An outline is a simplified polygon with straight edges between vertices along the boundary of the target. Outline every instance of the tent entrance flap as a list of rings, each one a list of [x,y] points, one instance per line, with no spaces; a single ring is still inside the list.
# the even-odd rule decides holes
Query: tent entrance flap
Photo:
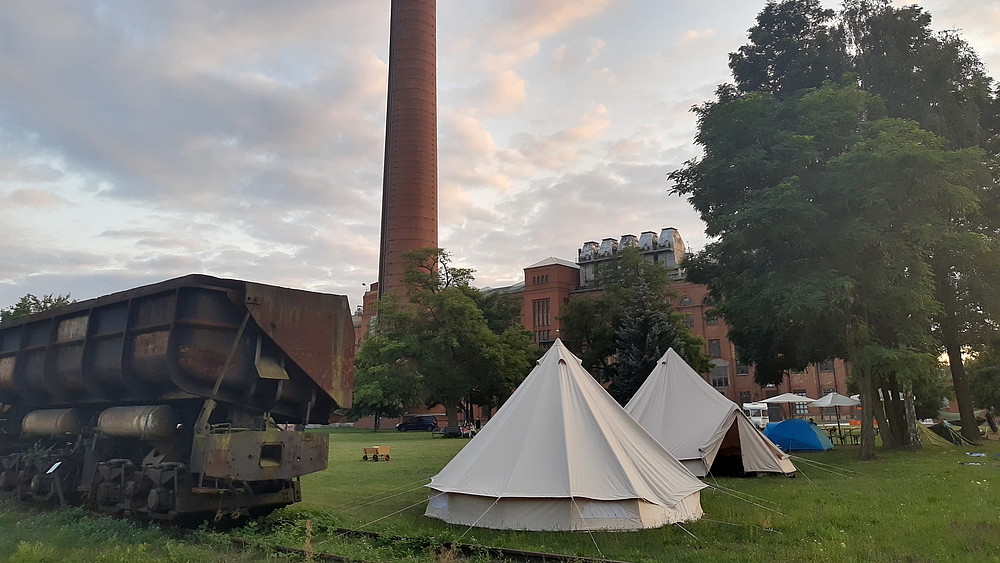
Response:
[[[709,468],[709,473],[715,476],[742,476],[746,474],[744,467],[742,450],[741,446],[739,429],[734,419],[719,446],[716,455]]]

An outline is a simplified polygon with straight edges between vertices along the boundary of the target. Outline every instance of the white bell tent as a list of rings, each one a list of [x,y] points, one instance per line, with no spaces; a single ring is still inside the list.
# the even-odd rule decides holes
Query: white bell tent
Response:
[[[430,499],[425,514],[451,523],[498,529],[541,530],[624,530],[657,527],[672,523],[697,519],[701,516],[700,490],[706,486],[688,471],[614,401],[558,338],[502,408],[427,486],[437,492]]]
[[[668,349],[646,380],[624,408],[636,420],[695,475],[703,477],[715,469],[715,473],[774,473],[793,474],[796,469],[786,454],[765,437],[738,406],[711,386],[672,349]]]

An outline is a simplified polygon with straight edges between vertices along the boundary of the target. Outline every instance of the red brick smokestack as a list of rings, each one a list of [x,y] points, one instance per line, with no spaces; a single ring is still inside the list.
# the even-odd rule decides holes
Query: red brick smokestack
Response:
[[[391,0],[391,10],[388,87],[378,294],[404,294],[402,253],[409,250],[438,246],[437,215],[437,199],[438,185],[437,162],[436,73],[436,0]]]

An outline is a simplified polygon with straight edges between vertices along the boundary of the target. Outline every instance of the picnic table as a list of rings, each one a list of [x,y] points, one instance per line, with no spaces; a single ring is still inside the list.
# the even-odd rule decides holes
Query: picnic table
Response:
[[[831,442],[836,441],[842,445],[849,444],[860,444],[861,428],[855,425],[837,427],[839,426],[824,426],[827,432]],[[876,427],[875,434],[878,435],[878,430]]]
[[[465,426],[445,427],[443,428],[435,429],[432,434],[446,438],[458,438],[462,437],[466,438],[470,438],[474,437],[477,431],[474,427],[467,425]]]

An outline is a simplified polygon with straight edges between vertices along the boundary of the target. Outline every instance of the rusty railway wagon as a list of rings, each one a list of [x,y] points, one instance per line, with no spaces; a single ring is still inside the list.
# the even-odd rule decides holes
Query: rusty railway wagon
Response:
[[[257,516],[300,500],[299,476],[327,468],[328,436],[301,430],[305,423],[327,423],[334,408],[350,407],[353,382],[354,329],[346,297],[200,275],[190,275],[39,313],[0,325],[0,489],[25,500],[85,504],[98,510],[164,520]]]

